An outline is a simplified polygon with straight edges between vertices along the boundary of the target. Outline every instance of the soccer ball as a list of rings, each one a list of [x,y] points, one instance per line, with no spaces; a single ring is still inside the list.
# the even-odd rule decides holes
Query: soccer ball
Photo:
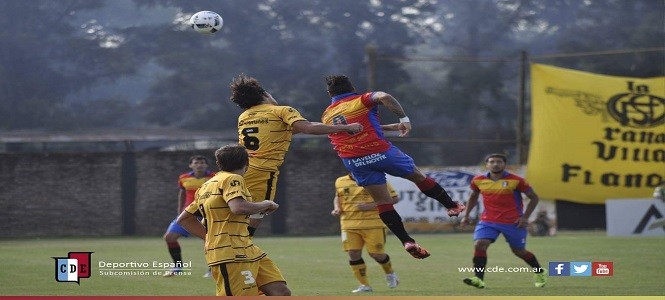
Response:
[[[223,25],[223,21],[222,17],[218,14],[212,11],[201,11],[194,14],[190,19],[190,24],[193,29],[198,32],[204,34],[212,34],[220,30]]]

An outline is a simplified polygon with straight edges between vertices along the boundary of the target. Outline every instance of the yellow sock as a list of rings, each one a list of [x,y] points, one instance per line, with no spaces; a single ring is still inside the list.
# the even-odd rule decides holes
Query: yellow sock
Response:
[[[366,275],[366,266],[363,260],[362,259],[358,261],[353,261],[349,263],[351,263],[351,267],[354,274],[358,281],[363,285],[369,285],[369,283]]]
[[[383,261],[379,262],[385,273],[385,274],[389,274],[394,272],[390,259],[391,258],[387,255],[386,254],[386,259]]]

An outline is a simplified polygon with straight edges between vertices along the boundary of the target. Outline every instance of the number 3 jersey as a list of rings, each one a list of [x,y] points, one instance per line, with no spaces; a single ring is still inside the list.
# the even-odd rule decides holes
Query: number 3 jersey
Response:
[[[372,93],[359,94],[353,93],[348,93],[335,96],[332,99],[332,103],[324,112],[322,116],[322,123],[332,125],[359,123],[363,126],[363,131],[355,134],[351,134],[344,132],[329,134],[328,136],[340,158],[348,158],[359,157],[377,153],[384,152],[390,149],[391,143],[384,138],[383,132],[380,126],[377,104],[371,101],[371,97]]]
[[[249,237],[249,233],[247,229],[249,216],[233,214],[229,208],[228,201],[239,197],[252,203],[252,198],[245,185],[243,177],[237,174],[220,171],[197,190],[195,200],[185,210],[190,213],[203,216],[206,228],[206,235],[204,248],[206,260],[209,266],[225,263],[236,262],[251,262],[259,260],[266,255],[259,247],[255,246]]]
[[[276,172],[283,162],[290,145],[292,137],[292,124],[297,121],[306,120],[296,109],[288,106],[280,106],[269,104],[261,104],[252,107],[244,111],[238,118],[238,127],[239,143],[243,145],[247,148],[250,158],[250,167],[258,170]]]

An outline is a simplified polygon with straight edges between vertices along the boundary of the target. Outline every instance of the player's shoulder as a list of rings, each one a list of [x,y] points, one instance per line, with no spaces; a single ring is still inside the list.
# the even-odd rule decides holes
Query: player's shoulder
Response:
[[[237,174],[233,173],[221,172],[223,176],[221,176],[224,181],[224,182],[231,183],[233,186],[233,181],[242,182],[244,182],[244,179],[242,175]]]
[[[340,183],[351,179],[347,176],[349,175],[345,175],[338,177],[335,181],[336,183]]]
[[[488,174],[482,173],[484,174],[479,174],[473,177],[472,180],[485,180],[490,178],[486,175]]]
[[[183,173],[179,175],[179,179],[183,179],[193,177],[193,176],[192,172],[187,172]]]
[[[506,175],[504,175],[503,179],[520,180],[524,180],[524,178],[518,175],[512,173],[506,172]]]
[[[285,105],[277,105],[270,108],[274,111],[278,111],[284,113],[299,113],[299,111],[295,108],[291,106]]]

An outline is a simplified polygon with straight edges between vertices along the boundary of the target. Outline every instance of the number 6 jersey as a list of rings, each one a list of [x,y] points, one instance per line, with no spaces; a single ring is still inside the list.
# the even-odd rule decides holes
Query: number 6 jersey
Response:
[[[280,106],[269,104],[261,104],[252,107],[244,111],[238,118],[238,127],[239,143],[246,147],[250,157],[250,168],[254,168],[262,171],[277,172],[283,162],[290,145],[292,137],[292,124],[297,121],[306,120],[296,109],[288,106]]]

